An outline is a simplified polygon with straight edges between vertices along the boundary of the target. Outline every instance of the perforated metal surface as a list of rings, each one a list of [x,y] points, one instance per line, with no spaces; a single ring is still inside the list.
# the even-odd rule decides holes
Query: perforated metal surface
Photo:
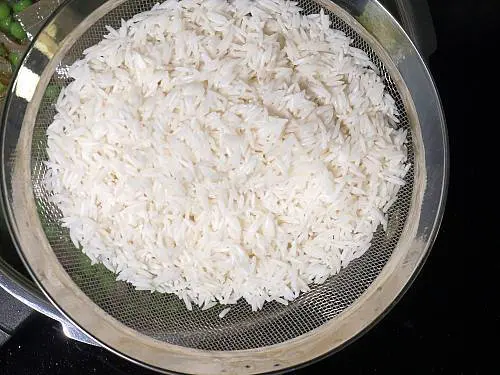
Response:
[[[288,306],[269,302],[260,312],[253,312],[244,301],[236,305],[224,319],[219,319],[218,314],[226,306],[218,306],[207,311],[195,308],[191,313],[176,296],[136,290],[127,283],[115,281],[115,275],[100,265],[91,266],[87,257],[72,245],[68,232],[58,224],[62,213],[47,200],[48,194],[43,187],[42,181],[45,171],[44,162],[47,158],[45,133],[55,114],[54,104],[60,88],[70,82],[66,74],[68,66],[81,57],[83,50],[98,42],[107,31],[105,25],[118,27],[121,19],[130,19],[134,14],[150,9],[156,1],[127,1],[103,17],[77,40],[56,70],[41,101],[34,130],[31,157],[32,181],[39,215],[47,237],[58,259],[72,279],[87,296],[110,315],[131,328],[156,339],[191,348],[224,351],[257,348],[280,343],[308,332],[333,318],[355,302],[375,279],[389,259],[398,242],[409,211],[413,187],[414,171],[412,166],[406,177],[407,184],[400,190],[399,197],[389,212],[389,221],[387,233],[379,229],[375,235],[370,249],[359,259],[335,276],[330,278],[322,285],[313,286],[310,292],[302,295]],[[342,30],[353,39],[353,45],[365,51],[380,70],[389,91],[395,100],[400,114],[400,126],[408,130],[408,160],[413,164],[414,155],[408,116],[401,97],[396,86],[382,62],[366,42],[342,20],[325,9],[325,13],[330,15],[334,28]],[[320,6],[313,1],[298,1],[306,14],[320,12]]]

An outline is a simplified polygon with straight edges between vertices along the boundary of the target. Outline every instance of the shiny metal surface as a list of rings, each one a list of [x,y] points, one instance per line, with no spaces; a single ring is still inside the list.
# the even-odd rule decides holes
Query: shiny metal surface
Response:
[[[17,272],[7,265],[3,265],[0,274],[0,287],[20,301],[34,310],[39,312],[46,316],[59,322],[63,326],[63,331],[67,337],[84,343],[97,346],[97,342],[72,324],[68,319],[64,317],[56,307],[46,299],[40,290],[28,280]],[[3,262],[0,258],[0,263]]]
[[[41,28],[44,24],[47,19],[56,9],[59,6],[65,1],[63,0],[39,0],[34,4],[30,6],[23,11],[13,16],[20,22],[27,34],[30,40],[39,32]]]
[[[15,298],[36,311],[59,322],[63,326],[63,331],[67,337],[78,341],[92,345],[98,345],[98,343],[79,329],[73,326],[60,312],[53,304],[48,301],[42,292],[33,281],[19,270],[22,265],[18,265],[19,262],[15,248],[9,243],[10,239],[4,239],[3,232],[5,228],[4,216],[0,220],[0,230],[2,230],[2,242],[0,242],[0,288],[6,291]],[[14,16],[23,26],[27,33],[30,40],[38,33],[45,22],[64,0],[39,0],[38,2]],[[0,100],[0,117],[3,116],[4,99]]]
[[[359,4],[354,0],[350,5],[350,10],[369,33],[358,27],[349,16],[326,1],[317,2],[333,10],[359,32],[386,65],[392,78],[405,99],[404,105],[409,117],[415,151],[415,179],[412,194],[412,205],[396,250],[389,253],[390,259],[376,279],[350,307],[330,320],[322,321],[314,330],[261,350],[249,349],[229,352],[188,348],[150,338],[142,332],[127,328],[120,319],[114,318],[93,304],[69,276],[54,254],[39,220],[30,183],[33,171],[30,167],[33,129],[45,88],[60,59],[72,45],[73,41],[102,15],[122,1],[89,1],[84,3],[73,1],[63,8],[37,39],[23,62],[7,104],[3,127],[2,171],[3,199],[15,241],[27,265],[48,297],[55,303],[77,324],[112,350],[130,359],[158,369],[201,373],[222,371],[244,373],[262,372],[298,365],[342,346],[370,325],[387,309],[406,286],[420,266],[436,234],[442,213],[447,180],[447,153],[446,132],[438,97],[429,74],[415,48],[391,16],[376,1],[363,1],[363,8],[356,8]],[[101,5],[106,9],[101,8],[88,18],[86,17]]]

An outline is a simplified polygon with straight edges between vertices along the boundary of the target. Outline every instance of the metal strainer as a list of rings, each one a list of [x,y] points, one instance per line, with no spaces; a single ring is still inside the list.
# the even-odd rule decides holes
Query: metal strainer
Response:
[[[318,13],[322,7],[330,17],[334,27],[343,31],[353,39],[353,45],[365,51],[380,70],[400,113],[400,125],[409,131],[408,157],[412,165],[397,201],[390,210],[387,232],[379,230],[366,254],[338,274],[287,306],[268,302],[260,312],[253,312],[246,303],[238,303],[224,319],[217,318],[224,306],[202,311],[196,307],[191,313],[177,296],[135,290],[130,284],[115,281],[115,276],[102,265],[91,266],[88,258],[72,244],[67,230],[60,225],[61,212],[50,201],[42,183],[47,158],[45,133],[55,114],[54,104],[60,88],[69,83],[67,67],[82,56],[82,51],[101,40],[107,25],[118,27],[121,20],[151,8],[157,0],[92,0],[84,1],[72,0],[62,6],[34,40],[18,71],[5,107],[2,137],[2,162],[3,202],[13,238],[26,265],[46,295],[72,322],[109,349],[129,359],[157,370],[196,373],[252,373],[281,370],[299,365],[339,348],[375,322],[397,298],[419,269],[434,238],[442,215],[447,179],[447,148],[445,127],[438,97],[430,76],[416,49],[394,19],[375,1],[342,1],[343,8],[327,0],[298,1],[306,14]]]

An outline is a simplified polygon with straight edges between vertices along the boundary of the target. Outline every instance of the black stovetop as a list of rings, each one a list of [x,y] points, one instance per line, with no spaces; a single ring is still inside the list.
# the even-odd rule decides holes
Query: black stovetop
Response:
[[[410,289],[382,321],[362,337],[339,352],[296,373],[335,371],[339,374],[482,374],[480,363],[470,370],[465,370],[462,360],[465,355],[463,315],[455,314],[455,307],[462,293],[455,280],[463,276],[459,274],[463,260],[460,255],[464,247],[459,234],[465,230],[461,218],[465,188],[462,182],[473,179],[475,170],[468,165],[465,156],[463,130],[473,121],[478,121],[478,113],[470,103],[474,98],[464,96],[464,88],[480,89],[480,82],[465,76],[471,63],[476,63],[475,55],[463,56],[463,43],[473,45],[476,50],[489,49],[488,35],[495,34],[496,14],[491,8],[492,3],[461,0],[429,1],[438,39],[438,50],[431,56],[429,65],[437,84],[447,119],[451,152],[451,178],[445,215],[438,238],[423,269]],[[61,330],[59,324],[40,315],[36,315],[20,329],[13,336],[0,350],[0,374],[10,375],[105,374],[153,374],[116,356],[105,350],[67,339]],[[473,26],[471,22],[481,17],[482,22]]]

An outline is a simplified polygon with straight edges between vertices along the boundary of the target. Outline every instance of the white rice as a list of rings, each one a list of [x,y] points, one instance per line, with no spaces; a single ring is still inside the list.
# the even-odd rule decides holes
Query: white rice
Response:
[[[230,310],[232,308],[226,308],[224,309],[220,312],[218,316],[219,316],[220,319],[224,318]]]
[[[95,263],[101,263],[138,289],[177,294],[190,310],[194,304],[204,308],[246,300],[256,311],[268,300],[286,304],[308,290],[311,283],[322,283],[369,249],[373,234],[379,225],[387,226],[387,214],[409,167],[406,163],[406,132],[393,127],[398,115],[395,104],[365,52],[350,46],[351,39],[339,31],[331,29],[327,14],[301,16],[296,3],[279,0],[169,0],[124,22],[118,30],[110,29],[103,41],[85,51],[85,57],[69,69],[73,81],[59,94],[56,117],[47,131],[49,159],[46,186],[64,216],[63,225],[69,229],[72,241]]]

